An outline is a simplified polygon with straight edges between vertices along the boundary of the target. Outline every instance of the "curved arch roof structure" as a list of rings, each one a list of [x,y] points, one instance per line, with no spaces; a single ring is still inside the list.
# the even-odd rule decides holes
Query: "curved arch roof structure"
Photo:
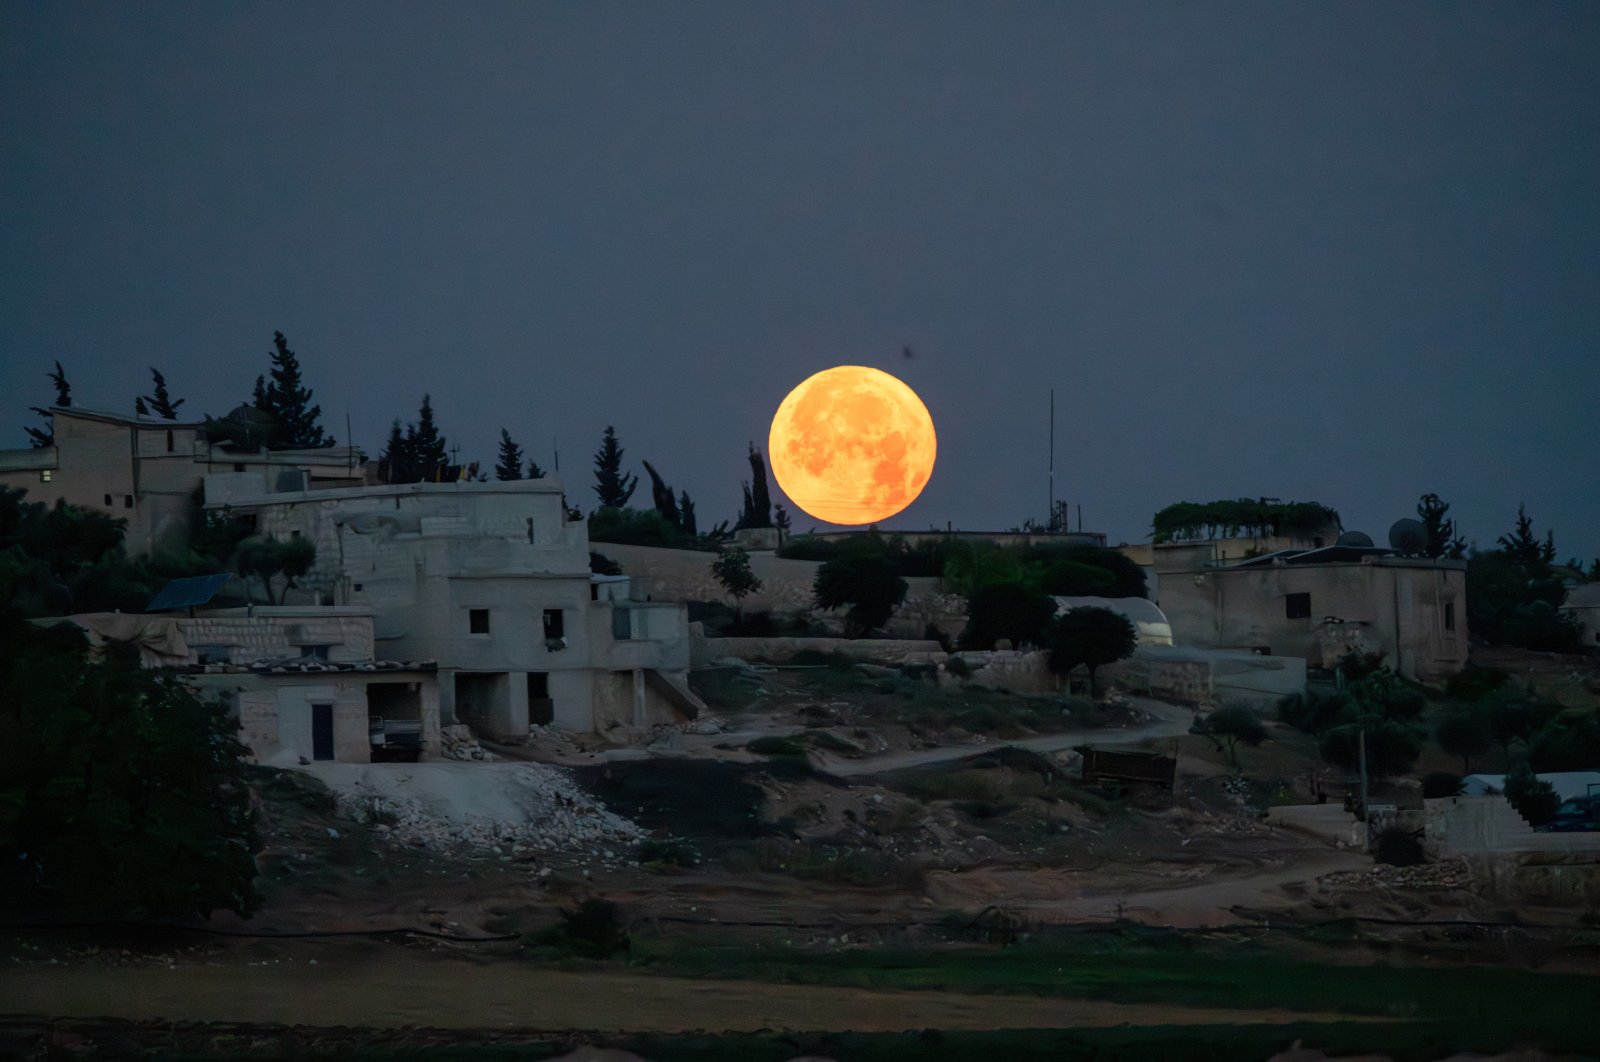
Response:
[[[1130,597],[1109,599],[1095,596],[1054,596],[1057,614],[1079,607],[1094,607],[1105,608],[1122,615],[1134,623],[1137,631],[1139,644],[1151,646],[1158,645],[1170,646],[1174,644],[1170,621],[1154,602],[1144,598]]]

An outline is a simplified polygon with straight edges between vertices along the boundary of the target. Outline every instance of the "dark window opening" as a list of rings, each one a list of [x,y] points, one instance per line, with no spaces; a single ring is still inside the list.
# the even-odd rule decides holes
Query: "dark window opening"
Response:
[[[235,463],[233,466],[233,471],[237,473],[241,473],[246,471],[246,466],[242,463]]]
[[[104,506],[110,507],[113,505],[112,496],[108,493],[104,495]]]
[[[489,609],[469,609],[469,632],[473,634],[490,634]]]
[[[546,649],[553,651],[565,648],[564,615],[562,609],[544,609],[543,614],[543,626]]]
[[[1448,631],[1455,631],[1455,607],[1453,602],[1444,603],[1443,618],[1444,629]]]
[[[169,453],[175,451],[175,440],[173,431],[169,429],[166,432],[166,449]]]
[[[1313,537],[1312,541],[1313,543],[1313,548],[1323,548],[1324,544],[1324,539],[1321,537]]]
[[[301,645],[300,657],[304,659],[311,659],[325,661],[329,659],[330,646],[326,644]]]
[[[613,639],[618,640],[630,640],[633,636],[631,618],[632,610],[625,608],[612,608],[612,615]]]
[[[590,587],[591,601],[599,601],[598,586],[599,585],[591,582]]]
[[[354,583],[353,586],[353,591],[358,593],[363,591],[364,584],[360,583]]]
[[[130,495],[124,495],[124,509],[133,509],[134,500],[133,495],[129,494]]]
[[[535,543],[534,522],[532,516],[526,519],[527,535],[527,541],[531,544]]]
[[[1310,593],[1292,593],[1285,596],[1285,602],[1286,610],[1285,614],[1288,619],[1310,618],[1311,612]]]
[[[192,647],[196,655],[196,662],[201,665],[227,663],[230,659],[230,652],[228,646],[218,645],[197,645]]]

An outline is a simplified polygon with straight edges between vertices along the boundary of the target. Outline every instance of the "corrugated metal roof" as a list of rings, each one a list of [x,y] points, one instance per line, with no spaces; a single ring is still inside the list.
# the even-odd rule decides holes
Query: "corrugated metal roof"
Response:
[[[154,612],[197,607],[208,603],[222,586],[234,577],[230,572],[171,580],[154,596],[145,611]]]

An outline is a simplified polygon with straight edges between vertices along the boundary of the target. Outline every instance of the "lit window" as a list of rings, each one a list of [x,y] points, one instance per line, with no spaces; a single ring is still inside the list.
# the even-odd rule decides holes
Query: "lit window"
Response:
[[[469,633],[476,634],[486,634],[490,633],[489,609],[469,609]]]
[[[1310,618],[1311,612],[1310,593],[1292,593],[1287,595],[1285,599],[1286,611],[1286,619]]]
[[[53,470],[49,469],[45,469],[40,471],[40,481],[48,483],[52,481],[53,477]]]

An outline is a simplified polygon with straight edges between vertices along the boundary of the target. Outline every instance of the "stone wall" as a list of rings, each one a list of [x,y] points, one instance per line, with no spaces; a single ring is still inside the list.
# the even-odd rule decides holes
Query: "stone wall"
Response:
[[[743,660],[784,661],[803,651],[841,654],[855,660],[893,666],[909,663],[941,662],[947,657],[936,641],[912,640],[780,637],[760,638],[706,638],[700,624],[690,624],[692,643],[692,659],[695,666],[704,666],[720,659],[730,657]]]
[[[359,663],[374,660],[373,619],[368,610],[320,608],[316,610],[262,607],[252,610],[240,609],[222,610],[194,617],[178,617],[176,621],[190,649],[188,664],[199,663],[197,646],[219,646],[228,648],[228,662],[243,664],[300,657],[304,646],[327,645],[329,663]]]
[[[1591,853],[1600,860],[1600,834],[1572,832],[1536,832],[1501,794],[1433,799],[1425,802],[1426,843],[1429,847],[1445,853]]]

